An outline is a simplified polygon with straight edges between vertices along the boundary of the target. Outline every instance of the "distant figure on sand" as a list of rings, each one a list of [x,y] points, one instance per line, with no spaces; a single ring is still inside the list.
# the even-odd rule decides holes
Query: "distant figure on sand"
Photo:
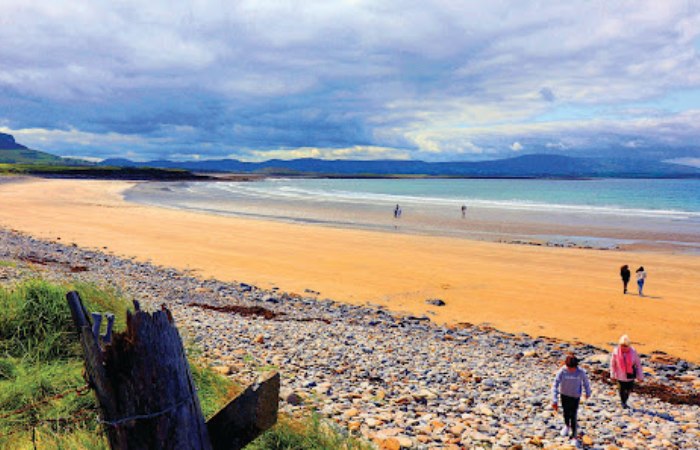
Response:
[[[643,296],[643,289],[646,277],[647,277],[647,273],[645,271],[643,266],[640,266],[636,271],[637,282],[638,286],[638,290],[639,296]]]
[[[577,427],[577,412],[579,405],[582,392],[585,388],[585,395],[587,400],[591,395],[591,391],[590,382],[585,371],[578,367],[579,360],[572,353],[566,357],[564,366],[557,373],[552,388],[552,407],[556,412],[558,409],[558,401],[560,396],[563,410],[564,420],[565,424],[561,431],[563,437],[568,437],[573,441],[570,443],[577,447],[576,435]]]
[[[396,218],[400,218],[402,213],[402,211],[399,205],[400,204],[396,204],[394,211],[394,217]]]
[[[627,288],[631,275],[631,273],[628,265],[622,265],[620,269],[620,275],[622,279],[623,283],[623,293],[626,294],[627,292]]]
[[[612,379],[617,381],[619,385],[619,393],[622,407],[626,409],[629,408],[627,401],[633,389],[635,380],[643,381],[643,373],[641,361],[636,351],[630,344],[630,340],[627,335],[623,335],[619,340],[619,346],[614,349],[610,361],[610,374]]]
[[[465,218],[466,216],[467,209],[466,205],[462,205],[461,208],[462,218]]]

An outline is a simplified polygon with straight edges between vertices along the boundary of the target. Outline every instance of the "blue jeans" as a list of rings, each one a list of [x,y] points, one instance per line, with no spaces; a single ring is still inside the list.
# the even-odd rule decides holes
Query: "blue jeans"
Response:
[[[638,287],[638,291],[640,296],[643,296],[643,291],[644,281],[643,279],[637,281]]]

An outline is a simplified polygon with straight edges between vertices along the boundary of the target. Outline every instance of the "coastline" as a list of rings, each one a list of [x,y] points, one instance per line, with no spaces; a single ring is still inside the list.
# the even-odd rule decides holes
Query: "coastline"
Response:
[[[442,197],[439,191],[447,185],[424,184],[425,180],[417,180],[415,184],[394,186],[348,182],[325,183],[321,180],[276,179],[250,183],[141,183],[127,190],[124,197],[127,201],[140,204],[222,216],[350,229],[419,235],[436,236],[495,242],[524,243],[539,245],[605,249],[639,249],[686,252],[700,255],[700,215],[688,211],[657,208],[623,207],[578,203],[564,204],[566,194],[560,194],[554,203],[508,198],[508,191],[517,196],[512,185],[493,184],[452,186],[455,190]],[[506,190],[492,197],[474,198],[485,189]],[[415,188],[430,192],[436,186],[442,186],[436,195],[416,195]],[[400,220],[392,216],[393,207],[399,202],[404,212]],[[519,189],[531,188],[542,189],[543,185],[520,184]],[[450,195],[460,189],[466,200]],[[460,205],[468,205],[468,211],[460,215]],[[559,189],[556,185],[549,185],[546,189]],[[616,199],[607,199],[613,205]]]
[[[344,229],[226,217],[126,203],[121,196],[133,183],[121,181],[31,180],[25,183],[0,183],[0,226],[19,230],[41,238],[91,248],[105,248],[114,253],[184,270],[193,270],[199,277],[244,282],[267,288],[275,286],[286,292],[318,291],[320,296],[358,305],[381,304],[394,311],[427,316],[436,323],[487,323],[503,331],[542,335],[604,347],[624,333],[629,334],[643,352],[658,350],[700,363],[700,302],[694,297],[699,287],[700,257],[667,251],[610,251],[503,244],[454,238]],[[622,296],[617,268],[623,264],[644,265],[650,274],[646,290],[650,297]],[[443,298],[447,306],[437,307],[424,303],[428,298]]]

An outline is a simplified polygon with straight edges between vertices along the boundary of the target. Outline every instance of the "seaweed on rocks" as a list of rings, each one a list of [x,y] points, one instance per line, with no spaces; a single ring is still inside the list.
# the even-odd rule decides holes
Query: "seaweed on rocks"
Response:
[[[215,311],[235,314],[246,317],[253,316],[261,317],[265,319],[270,320],[285,314],[283,313],[277,313],[265,308],[258,306],[252,306],[252,307],[236,305],[229,305],[219,306],[202,303],[193,302],[188,304],[188,306],[211,310]]]

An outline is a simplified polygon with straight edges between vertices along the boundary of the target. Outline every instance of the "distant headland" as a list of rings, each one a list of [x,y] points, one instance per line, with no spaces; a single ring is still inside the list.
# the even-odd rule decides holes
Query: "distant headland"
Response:
[[[159,179],[213,179],[206,175],[196,174],[216,174],[217,179],[223,174],[248,174],[257,177],[263,176],[368,178],[413,177],[498,178],[700,178],[700,168],[647,159],[615,158],[589,158],[550,154],[527,154],[511,158],[486,161],[465,161],[431,162],[416,160],[329,160],[310,158],[287,160],[274,159],[261,162],[246,162],[233,159],[194,161],[181,161],[159,160],[139,162],[118,158],[95,163],[69,158],[64,158],[48,153],[30,149],[16,142],[12,135],[0,133],[0,173],[24,173],[47,176],[132,179],[136,178]]]

